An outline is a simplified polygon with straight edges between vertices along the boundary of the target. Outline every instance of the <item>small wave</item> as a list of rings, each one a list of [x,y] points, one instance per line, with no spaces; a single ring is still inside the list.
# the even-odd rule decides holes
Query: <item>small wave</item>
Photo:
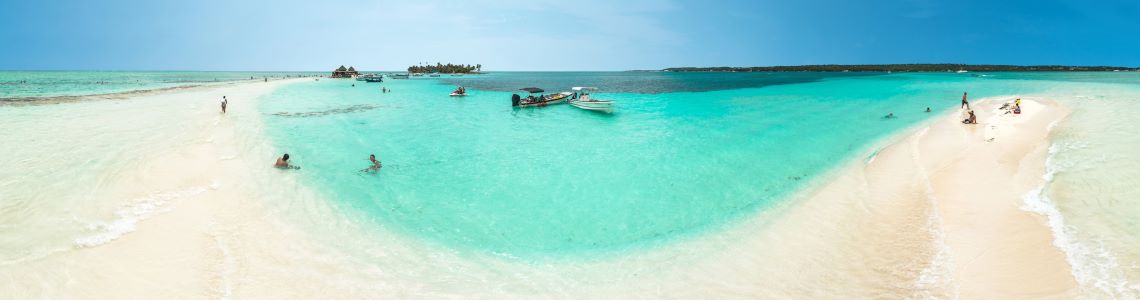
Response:
[[[924,184],[924,195],[930,207],[927,211],[928,216],[925,225],[933,243],[935,251],[928,264],[920,273],[914,284],[918,292],[913,296],[924,299],[939,299],[943,298],[958,299],[960,289],[953,277],[954,271],[954,259],[947,244],[944,229],[944,224],[938,206],[939,199],[935,196],[934,189],[926,169],[922,167],[920,154],[917,142],[929,132],[930,127],[925,127],[914,135],[915,141],[912,145],[913,158],[917,164]]]
[[[157,213],[169,210],[165,206],[171,201],[200,194],[206,191],[205,187],[195,187],[179,191],[157,193],[134,199],[128,204],[116,210],[114,220],[108,223],[89,225],[88,229],[98,233],[75,239],[76,245],[80,247],[94,247],[108,243],[128,233],[135,231],[137,223],[150,217]]]
[[[1042,178],[1046,180],[1041,186],[1024,194],[1022,210],[1039,214],[1047,218],[1046,224],[1050,229],[1054,238],[1052,244],[1064,253],[1073,275],[1082,289],[1094,289],[1117,298],[1134,298],[1140,296],[1140,290],[1130,287],[1122,272],[1115,256],[1103,243],[1093,241],[1079,242],[1080,233],[1077,228],[1066,224],[1064,216],[1046,193],[1048,187],[1053,181],[1055,175],[1061,168],[1055,163],[1054,156],[1062,150],[1061,144],[1053,143],[1049,148],[1046,160],[1046,171]]]

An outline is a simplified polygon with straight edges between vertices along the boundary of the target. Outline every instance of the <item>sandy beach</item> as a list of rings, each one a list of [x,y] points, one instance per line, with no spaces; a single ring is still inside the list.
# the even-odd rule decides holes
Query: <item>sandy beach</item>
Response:
[[[270,167],[277,154],[261,136],[256,99],[280,85],[312,79],[307,78],[211,87],[198,87],[125,99],[96,101],[87,104],[118,107],[113,112],[92,123],[134,122],[130,125],[145,129],[159,126],[158,122],[177,123],[178,132],[151,132],[147,135],[167,136],[162,143],[137,150],[135,161],[102,180],[101,187],[89,200],[103,203],[113,211],[106,224],[94,227],[84,236],[76,238],[73,247],[1,266],[0,271],[5,277],[3,290],[15,298],[228,298],[240,291],[261,297],[281,296],[301,298],[316,298],[326,294],[315,292],[334,283],[304,280],[305,272],[258,272],[264,268],[292,268],[302,271],[304,262],[290,262],[281,255],[292,255],[308,242],[290,238],[289,227],[281,226],[259,199],[275,198],[259,192],[268,175],[286,192],[296,192],[291,178]],[[184,110],[179,119],[146,119],[140,116],[160,113],[156,110]],[[217,106],[223,94],[230,100],[227,114],[221,115]],[[256,264],[252,262],[276,259],[276,263]],[[272,274],[290,274],[290,278],[277,278]],[[305,288],[280,289],[281,285]]]
[[[723,234],[697,239],[713,252],[696,254],[679,245],[657,261],[650,259],[641,265],[659,265],[667,261],[685,261],[669,277],[645,280],[614,286],[600,295],[623,291],[657,291],[661,295],[742,297],[759,294],[793,298],[928,298],[1007,299],[1074,298],[1078,287],[1063,253],[1056,247],[1045,217],[1022,209],[1025,193],[1042,185],[1050,126],[1066,117],[1067,109],[1048,99],[1023,99],[1021,115],[1004,114],[998,108],[1013,97],[994,97],[973,103],[980,124],[961,124],[965,111],[948,112],[887,142],[869,160],[854,160],[779,209],[766,211]]]
[[[1064,118],[1068,110],[1049,99],[1023,99],[1023,115],[1001,115],[997,108],[1011,97],[990,98],[973,104],[982,124],[962,125],[960,112],[947,112],[882,144],[869,159],[855,159],[816,182],[799,195],[717,233],[690,239],[639,255],[575,263],[525,263],[488,255],[474,259],[352,224],[331,220],[296,220],[287,207],[304,206],[317,210],[335,209],[290,173],[269,167],[278,154],[264,135],[256,99],[280,86],[310,78],[214,87],[201,87],[90,104],[117,106],[110,118],[129,120],[160,106],[180,110],[180,119],[147,121],[176,123],[177,132],[153,132],[170,137],[137,153],[137,159],[105,179],[92,201],[106,202],[108,223],[75,240],[73,247],[0,266],[1,288],[17,298],[231,298],[359,298],[412,295],[510,297],[530,297],[555,294],[567,297],[746,297],[750,295],[803,298],[959,297],[969,299],[1070,298],[1077,288],[1063,254],[1051,245],[1052,237],[1043,217],[1021,209],[1024,194],[1041,184],[1050,125]],[[374,239],[363,255],[338,248],[336,238]],[[229,112],[222,116],[215,107],[223,94],[230,100]],[[322,230],[334,232],[323,239],[313,236]]]

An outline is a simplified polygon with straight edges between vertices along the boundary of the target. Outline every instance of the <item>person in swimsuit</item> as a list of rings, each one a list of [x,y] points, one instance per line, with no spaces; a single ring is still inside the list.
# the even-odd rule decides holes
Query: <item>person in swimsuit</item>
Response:
[[[377,157],[373,154],[370,154],[369,159],[372,164],[373,165],[369,167],[369,170],[376,171],[383,167],[380,161],[375,158]]]
[[[277,160],[274,166],[280,168],[290,168],[288,161],[290,157],[287,153]]]
[[[228,101],[225,96],[223,96],[223,100],[221,102],[221,109],[223,114],[227,113],[226,112],[226,108],[228,103]]]
[[[969,104],[967,100],[967,93],[965,92],[964,91],[961,104],[963,108],[968,109],[969,109]]]

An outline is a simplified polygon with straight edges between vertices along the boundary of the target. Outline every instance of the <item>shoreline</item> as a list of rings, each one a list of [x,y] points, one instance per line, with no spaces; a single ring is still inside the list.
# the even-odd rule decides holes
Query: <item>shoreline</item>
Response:
[[[1041,216],[1020,209],[1023,194],[1038,186],[1044,170],[1044,148],[1033,145],[1046,139],[1049,130],[1038,125],[1061,119],[1068,112],[1053,101],[1027,98],[1023,122],[996,122],[992,125],[960,125],[954,112],[943,113],[875,143],[860,156],[851,158],[776,205],[718,230],[631,255],[581,263],[533,265],[492,254],[468,256],[340,220],[292,220],[289,207],[304,206],[335,213],[338,207],[304,185],[296,174],[267,167],[277,153],[263,130],[256,99],[283,84],[310,79],[299,78],[259,85],[261,81],[128,96],[124,101],[155,101],[157,96],[194,109],[172,145],[152,149],[113,178],[103,193],[114,200],[115,220],[64,252],[0,267],[0,271],[56,279],[48,282],[9,282],[28,296],[56,295],[105,298],[178,295],[284,297],[357,297],[430,295],[539,296],[543,291],[590,297],[725,296],[758,295],[829,298],[870,297],[962,296],[966,298],[1071,297],[1076,285]],[[302,230],[314,224],[340,231],[337,236],[367,239],[378,248],[352,253]],[[970,168],[1004,170],[1018,180],[1012,186],[988,184],[998,180],[972,177]],[[222,93],[231,98],[230,112],[223,117],[213,110]],[[1009,227],[1015,238],[998,241],[986,232]],[[400,276],[408,273],[425,274],[439,281],[425,282]],[[993,252],[988,243],[1028,249]],[[974,185],[986,191],[960,192],[959,185]],[[1010,259],[1009,254],[1031,253],[1033,258]],[[970,263],[979,259],[989,261],[979,269]],[[57,269],[76,271],[58,279]],[[974,105],[993,106],[994,97]],[[984,123],[991,117],[980,109],[979,117]],[[976,194],[995,196],[970,200]]]
[[[989,97],[974,104],[982,124],[973,125],[960,124],[959,111],[945,113],[882,140],[882,147],[870,146],[865,153],[874,157],[854,157],[776,207],[763,211],[721,232],[677,243],[644,256],[639,266],[685,261],[686,267],[672,267],[671,275],[616,284],[587,295],[596,296],[619,294],[633,297],[645,290],[657,290],[657,296],[745,295],[758,294],[798,298],[1007,298],[1076,297],[1078,286],[1062,251],[1053,246],[1053,235],[1043,216],[1022,209],[1023,195],[1043,183],[1049,125],[1062,120],[1069,111],[1052,100],[1023,97],[1024,114],[1016,120],[990,119],[997,103],[1014,97]],[[989,125],[1000,131],[993,142],[986,142]],[[994,174],[1012,174],[1016,184],[1005,185],[1006,180]],[[616,267],[610,263],[597,263],[598,268]],[[687,249],[700,244],[705,251]],[[973,174],[969,168],[977,166],[980,174]],[[975,187],[966,191],[962,185]]]

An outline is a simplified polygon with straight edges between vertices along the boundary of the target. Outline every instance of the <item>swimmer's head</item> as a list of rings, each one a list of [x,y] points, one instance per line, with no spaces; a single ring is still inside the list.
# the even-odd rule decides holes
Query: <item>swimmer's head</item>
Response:
[[[283,155],[282,160],[283,160],[287,161],[289,158],[289,153],[288,155],[287,153]]]

